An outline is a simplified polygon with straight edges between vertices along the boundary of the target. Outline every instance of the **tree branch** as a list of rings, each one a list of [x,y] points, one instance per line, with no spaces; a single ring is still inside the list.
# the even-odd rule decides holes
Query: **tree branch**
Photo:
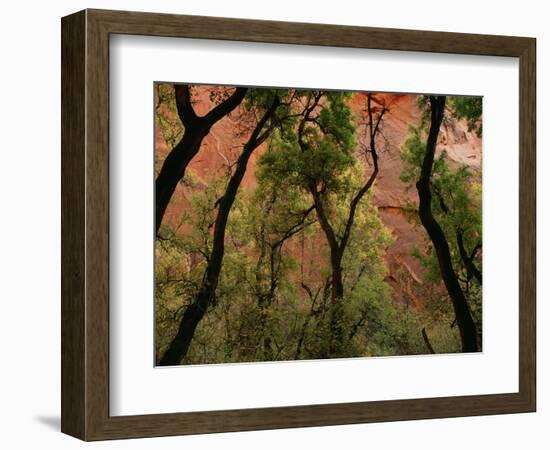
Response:
[[[210,126],[218,121],[223,117],[228,114],[240,104],[244,98],[249,88],[243,87],[238,87],[232,95],[212,109],[211,111],[204,116],[204,119]]]
[[[375,125],[374,126],[372,111],[372,94],[368,94],[367,101],[368,114],[369,118],[370,142],[370,151],[373,161],[373,172],[365,184],[357,193],[352,200],[344,232],[340,243],[340,247],[343,251],[347,245],[351,232],[357,208],[359,203],[363,197],[370,189],[374,183],[379,171],[377,150],[376,147],[376,138],[382,117],[386,110],[385,107],[378,117]]]
[[[474,256],[475,258],[476,251],[472,252],[472,257],[469,257],[467,252],[465,248],[463,236],[463,231],[457,228],[456,234],[457,242],[460,255],[463,261],[467,271],[468,277],[474,276],[481,286],[482,282],[482,274],[480,270],[476,266],[473,261]]]

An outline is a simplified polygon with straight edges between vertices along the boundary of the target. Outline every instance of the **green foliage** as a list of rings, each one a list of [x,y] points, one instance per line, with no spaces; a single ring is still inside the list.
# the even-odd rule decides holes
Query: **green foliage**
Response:
[[[328,255],[314,214],[305,214],[310,206],[310,198],[297,187],[278,183],[274,185],[261,178],[255,191],[240,194],[230,216],[223,268],[216,295],[216,301],[198,327],[188,359],[188,363],[231,362],[320,358],[325,354],[331,308],[326,287],[330,272],[327,262],[319,261],[318,253]],[[395,349],[407,351],[396,339],[402,340],[406,332],[399,321],[400,316],[393,302],[390,289],[384,280],[386,273],[384,261],[385,248],[391,243],[391,235],[381,222],[371,200],[367,199],[359,210],[347,253],[343,262],[347,295],[344,301],[343,327],[346,332],[345,351],[341,356],[369,356],[395,354]],[[224,182],[219,181],[203,191],[195,193],[191,200],[191,212],[184,215],[181,227],[186,228],[186,233],[177,233],[167,227],[163,229],[163,238],[157,242],[157,352],[161,352],[168,343],[166,337],[174,334],[177,321],[195,294],[200,282],[211,239],[207,230],[213,220],[211,205]],[[279,245],[289,231],[296,233]],[[336,211],[345,211],[343,199]],[[308,290],[316,295],[308,296]]]
[[[415,184],[419,177],[422,164],[426,148],[426,145],[423,139],[422,134],[424,127],[411,127],[409,129],[409,136],[401,148],[401,158],[405,164],[399,178],[406,184],[408,189]],[[438,164],[434,161],[434,167]]]
[[[184,129],[179,119],[176,106],[174,89],[172,84],[160,83],[155,84],[155,99],[156,103],[155,124],[157,128],[168,147],[168,151],[172,150],[176,144],[180,141],[183,135]],[[156,153],[155,164],[155,170],[157,174],[160,170],[160,164]]]
[[[303,138],[307,145],[307,152],[299,144],[299,138],[295,131],[283,133],[276,133],[269,146],[268,150],[260,157],[258,177],[265,180],[269,179],[273,182],[283,179],[288,183],[307,189],[310,181],[323,186],[325,190],[338,190],[346,183],[346,171],[355,164],[355,127],[352,120],[352,113],[346,102],[348,96],[341,93],[325,93],[324,98],[324,104],[320,107],[320,111],[314,122],[306,122],[303,132]],[[313,94],[301,91],[301,99],[307,101]]]
[[[482,197],[480,175],[474,174],[469,167],[450,161],[444,147],[436,156],[434,161],[431,180],[432,204],[432,212],[445,234],[450,250],[454,269],[467,299],[479,332],[481,332],[481,285],[468,271],[463,257],[460,252],[458,234],[461,234],[464,248],[475,266],[482,271]],[[426,147],[425,136],[428,128],[424,120],[419,127],[411,127],[409,136],[401,148],[401,155],[404,165],[400,178],[409,188],[413,187],[419,177]],[[451,113],[455,118],[468,120],[469,129],[475,129],[477,133],[481,134],[481,97],[451,97]],[[441,283],[441,276],[436,255],[427,236],[428,253],[424,254],[416,247],[412,253],[425,267],[425,281],[432,284]],[[439,324],[442,320],[452,322],[453,315],[449,301],[443,302],[439,299],[434,299],[435,308],[427,301],[428,310],[432,312]],[[419,102],[421,107],[426,106],[426,100]]]
[[[274,130],[255,166],[255,184],[239,190],[228,219],[222,268],[214,299],[196,331],[185,363],[190,364],[400,355],[424,354],[428,351],[421,332],[424,327],[436,352],[459,351],[458,327],[452,325],[452,313],[443,293],[434,288],[440,281],[434,256],[417,249],[416,254],[428,270],[425,284],[419,286],[410,299],[400,303],[393,300],[385,256],[394,238],[382,222],[370,191],[359,202],[341,263],[345,295],[337,303],[332,301],[330,251],[313,206],[311,185],[319,192],[337,238],[341,240],[349,218],[351,203],[373,169],[357,153],[357,121],[349,106],[349,93],[264,89],[249,89],[239,115],[256,120],[277,96],[281,105],[267,126]],[[184,187],[187,204],[177,226],[164,223],[156,243],[156,352],[161,355],[176,331],[181,316],[194,299],[202,283],[212,244],[212,233],[219,198],[223,195],[231,170],[199,180],[188,168]],[[465,168],[452,168],[444,152],[439,154],[435,165],[433,183],[452,213],[447,213],[434,201],[434,207],[450,241],[457,226],[463,230],[466,244],[471,249],[481,237],[481,192],[477,178]],[[171,88],[164,85],[158,91],[157,125],[169,144],[184,132],[178,121]],[[401,178],[411,186],[417,177],[424,150],[423,128],[413,129],[401,152],[406,166]],[[470,281],[468,294],[474,314],[481,316],[481,289]],[[299,133],[301,114],[314,97],[321,99]],[[329,338],[336,324],[342,335],[339,348],[331,353]],[[217,104],[229,95],[227,89],[211,89],[210,101]],[[413,295],[428,299],[424,309],[414,305]],[[453,257],[460,268],[456,242],[452,246]],[[250,131],[243,125],[242,136]]]
[[[448,108],[452,117],[458,120],[465,120],[468,127],[468,131],[474,131],[478,137],[482,137],[482,108],[483,98],[476,96],[451,96],[447,98]],[[422,112],[420,128],[425,128],[430,118],[429,96],[419,96],[417,104]]]
[[[481,137],[482,133],[482,97],[455,96],[450,98],[453,116],[458,119],[465,119],[468,125],[468,131],[475,131],[478,137]]]

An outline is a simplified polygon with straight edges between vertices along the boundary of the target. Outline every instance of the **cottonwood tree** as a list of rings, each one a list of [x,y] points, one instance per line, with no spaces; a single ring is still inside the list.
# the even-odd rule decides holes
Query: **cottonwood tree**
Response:
[[[358,206],[373,185],[378,173],[377,138],[383,118],[388,109],[384,106],[377,108],[373,107],[373,94],[367,94],[367,123],[368,143],[366,150],[372,162],[372,171],[369,177],[358,186],[350,186],[350,172],[356,164],[356,128],[351,111],[347,103],[350,94],[339,92],[311,91],[302,93],[303,112],[299,120],[296,133],[278,140],[278,151],[271,154],[274,160],[266,162],[271,165],[274,176],[281,176],[300,186],[311,195],[317,218],[330,250],[331,278],[331,314],[330,325],[331,331],[325,355],[335,356],[344,351],[343,313],[344,279],[342,262],[350,238]],[[331,196],[349,196],[349,205],[343,210],[336,211]]]
[[[420,127],[412,130],[412,136],[406,141],[402,155],[408,166],[402,175],[403,182],[412,182],[414,178],[419,198],[418,217],[431,242],[441,277],[451,300],[457,325],[459,329],[463,352],[476,352],[479,348],[477,329],[466,295],[460,281],[460,264],[466,268],[468,280],[474,277],[481,283],[481,272],[473,262],[481,247],[481,223],[480,208],[476,214],[475,204],[471,203],[464,186],[471,174],[465,167],[452,174],[447,165],[445,152],[436,158],[436,151],[440,129],[444,119],[447,100],[445,96],[431,96],[420,103],[429,107]],[[470,130],[476,127],[480,134],[479,116],[475,117],[479,109],[469,109],[467,102],[460,101],[458,109],[450,110],[456,118],[468,118]],[[475,244],[470,252],[466,251],[465,242],[466,234],[469,242],[479,238],[479,244]],[[449,200],[453,204],[452,209],[448,204]],[[428,136],[424,142],[424,133]],[[451,107],[456,103],[452,100]]]
[[[247,211],[257,207],[262,219],[257,220],[254,213],[244,215],[255,224],[251,232],[258,255],[263,254],[261,247],[266,247],[260,270],[260,284],[250,283],[255,293],[263,293],[262,307],[247,309],[245,321],[251,316],[257,318],[239,333],[250,347],[267,339],[271,350],[256,357],[268,360],[285,359],[305,359],[341,356],[364,356],[368,354],[392,354],[394,332],[398,326],[389,288],[384,280],[386,270],[383,257],[392,237],[380,221],[376,208],[371,202],[363,201],[358,206],[347,248],[343,258],[344,309],[342,321],[343,345],[339,353],[330,354],[327,347],[332,331],[330,326],[331,304],[331,266],[321,257],[326,249],[326,240],[311,205],[311,196],[308,191],[275,174],[271,162],[286,166],[276,144],[259,161],[257,176],[267,197],[263,202],[256,201]],[[282,246],[275,256],[276,289],[274,297],[271,296],[272,278],[270,247],[293,233],[283,254]],[[331,197],[331,206],[337,215],[334,219],[342,222],[349,206],[349,196]],[[356,167],[349,175],[349,184],[357,189],[364,183],[364,168]],[[273,206],[269,206],[273,193],[281,195]],[[254,266],[252,279],[257,282],[258,267]],[[265,316],[267,326],[262,330],[262,320]],[[303,225],[303,216],[309,213]]]

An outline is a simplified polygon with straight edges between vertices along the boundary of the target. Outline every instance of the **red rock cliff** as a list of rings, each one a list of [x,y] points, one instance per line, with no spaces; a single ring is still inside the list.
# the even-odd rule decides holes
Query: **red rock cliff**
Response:
[[[409,127],[419,125],[421,115],[417,103],[418,96],[412,95],[385,94],[380,97],[390,108],[384,118],[383,131],[387,143],[379,156],[379,172],[374,189],[374,200],[382,220],[391,231],[394,237],[394,242],[387,251],[386,257],[388,268],[387,280],[394,290],[394,298],[398,301],[410,300],[418,307],[422,307],[422,301],[415,293],[415,288],[422,283],[423,269],[416,258],[410,254],[414,246],[422,249],[426,247],[424,230],[409,222],[404,208],[409,203],[417,204],[417,197],[415,189],[407,190],[400,177],[403,166],[400,156],[400,149],[409,134]],[[189,167],[200,184],[206,185],[211,176],[227,168],[237,157],[244,139],[238,136],[237,129],[243,125],[238,123],[239,110],[217,123],[203,142],[200,152],[191,163]],[[481,140],[462,123],[453,121],[451,126],[443,125],[440,140],[445,146],[450,162],[465,164],[481,175]],[[180,183],[166,212],[165,219],[173,225],[177,225],[182,212],[188,205],[189,191]],[[199,115],[206,113],[211,106],[206,88],[197,88],[195,92],[195,109]],[[256,161],[264,150],[261,146],[252,156],[241,189],[250,189],[255,185],[254,170]],[[168,151],[168,147],[158,127],[155,131],[157,164],[163,160]],[[365,93],[356,93],[349,102],[352,109],[358,116],[365,105]]]

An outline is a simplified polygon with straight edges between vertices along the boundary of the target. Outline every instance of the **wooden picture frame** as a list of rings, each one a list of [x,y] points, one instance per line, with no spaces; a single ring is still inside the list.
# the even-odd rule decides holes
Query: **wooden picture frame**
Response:
[[[63,432],[84,440],[114,439],[268,429],[526,412],[536,411],[535,261],[536,223],[535,101],[536,43],[534,38],[512,37],[251,20],[98,10],[87,10],[62,18],[62,408],[61,427]],[[155,36],[326,46],[511,57],[519,58],[520,99],[518,107],[520,120],[519,158],[520,162],[519,213],[519,392],[515,393],[265,408],[237,410],[127,416],[109,416],[109,36],[116,33]]]

